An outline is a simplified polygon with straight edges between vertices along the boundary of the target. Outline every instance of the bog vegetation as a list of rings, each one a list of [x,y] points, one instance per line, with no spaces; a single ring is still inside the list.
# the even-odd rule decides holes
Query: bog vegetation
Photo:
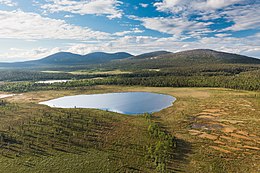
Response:
[[[116,156],[125,155],[124,150],[129,154],[131,152],[129,157],[137,159],[141,163],[148,165],[147,169],[157,170],[159,172],[165,172],[170,169],[166,166],[172,163],[172,155],[175,151],[176,143],[175,138],[161,128],[158,123],[154,119],[151,114],[145,114],[139,117],[139,121],[146,123],[145,128],[140,137],[146,140],[138,145],[131,144],[130,140],[124,145],[120,139],[110,139],[116,127],[115,123],[122,121],[128,117],[119,117],[114,113],[103,111],[97,111],[82,109],[47,109],[41,108],[34,112],[36,110],[28,110],[24,105],[20,106],[16,104],[9,103],[5,101],[1,101],[0,108],[1,114],[5,117],[16,112],[26,112],[30,114],[27,118],[18,121],[13,124],[7,125],[4,129],[0,131],[0,157],[8,158],[12,160],[26,160],[21,166],[30,167],[35,167],[35,164],[40,164],[32,161],[33,158],[44,159],[44,157],[49,157],[57,155],[57,153],[72,153],[79,156],[83,155],[91,150],[96,150],[107,151],[112,150],[111,156],[111,161],[118,162]],[[123,167],[119,169],[123,171],[128,169]],[[120,151],[116,150],[120,147]],[[138,151],[139,156],[136,155]],[[96,170],[94,167],[92,171]],[[32,158],[29,160],[26,158]]]

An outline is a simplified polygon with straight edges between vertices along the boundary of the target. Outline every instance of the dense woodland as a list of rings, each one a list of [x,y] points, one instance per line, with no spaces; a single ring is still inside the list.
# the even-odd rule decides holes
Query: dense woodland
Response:
[[[43,90],[47,90],[78,89],[86,87],[84,86],[103,85],[124,85],[131,86],[138,85],[142,86],[165,87],[220,87],[236,89],[249,90],[260,90],[260,70],[248,71],[239,73],[239,70],[244,71],[244,69],[236,69],[235,67],[234,71],[210,71],[206,72],[181,74],[181,72],[146,72],[142,73],[138,72],[132,74],[128,74],[113,76],[108,77],[99,79],[94,79],[76,80],[68,82],[61,83],[47,84],[31,82],[15,82],[7,83],[0,85],[0,91],[17,92],[23,92]],[[178,73],[181,75],[176,75]]]
[[[0,81],[6,82],[23,81],[33,81],[50,80],[77,79],[86,79],[100,77],[106,77],[109,75],[103,74],[73,74],[64,72],[56,73],[49,73],[32,70],[1,70],[0,73]]]

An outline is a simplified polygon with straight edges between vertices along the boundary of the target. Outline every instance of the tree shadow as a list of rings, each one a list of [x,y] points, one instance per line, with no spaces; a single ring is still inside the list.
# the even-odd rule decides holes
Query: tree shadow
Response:
[[[171,154],[171,158],[172,158],[169,163],[168,161],[168,165],[167,169],[172,172],[186,172],[186,165],[189,164],[190,160],[189,159],[189,155],[192,154],[192,147],[191,143],[186,141],[182,139],[178,139],[177,137],[176,142],[176,148],[174,148]]]

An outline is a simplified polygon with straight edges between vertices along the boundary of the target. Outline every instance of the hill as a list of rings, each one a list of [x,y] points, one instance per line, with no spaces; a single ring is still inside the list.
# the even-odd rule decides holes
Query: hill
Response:
[[[114,60],[127,58],[133,55],[124,52],[112,53],[97,52],[84,55],[73,54],[68,52],[62,52],[54,54],[42,59],[34,61],[32,62],[43,64],[49,64],[64,65],[68,65],[87,64],[96,64],[108,62]]]
[[[135,56],[131,57],[134,59],[143,59],[153,57],[159,56],[172,53],[173,52],[163,51],[154,51],[156,52],[151,52],[142,54]]]
[[[132,56],[131,54],[123,52],[113,53],[111,53],[97,52],[84,55],[75,54],[67,52],[60,52],[55,54],[54,54],[44,58],[37,60],[21,62],[7,63],[0,63],[0,67],[24,67],[53,66],[70,66],[83,65],[96,64],[105,63],[113,60],[124,59]]]
[[[160,54],[156,53],[144,54],[140,55],[135,58],[126,59],[122,61],[118,62],[113,62],[108,65],[112,66],[116,66],[120,68],[127,69],[131,68],[136,69],[156,69],[176,67],[180,68],[180,67],[203,66],[209,65],[230,64],[240,64],[253,65],[260,64],[260,59],[258,59],[246,56],[235,54],[230,53],[222,52],[206,49],[196,49],[192,50],[184,51],[176,53],[165,52]]]
[[[10,63],[0,63],[0,68],[23,68],[60,70],[60,69],[64,70],[65,68],[71,71],[75,70],[86,69],[87,66],[89,70],[90,69],[114,69],[133,70],[156,69],[183,68],[200,67],[221,66],[234,65],[239,66],[244,65],[251,66],[260,65],[260,59],[250,57],[241,55],[223,52],[216,51],[207,49],[194,49],[196,50],[191,50],[174,53],[166,51],[159,51],[142,54],[135,56],[125,52],[111,53],[97,52],[84,55],[80,55],[67,52],[60,52],[38,60]]]

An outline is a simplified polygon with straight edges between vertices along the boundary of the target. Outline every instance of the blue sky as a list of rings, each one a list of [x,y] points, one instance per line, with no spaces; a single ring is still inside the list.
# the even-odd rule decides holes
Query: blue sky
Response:
[[[82,54],[98,51],[112,52],[125,51],[133,54],[137,54],[160,50],[166,50],[174,52],[185,50],[201,48],[205,48],[241,54],[260,58],[260,0],[140,0],[50,0],[0,0],[0,61],[21,61],[41,58],[60,51],[65,51]]]

